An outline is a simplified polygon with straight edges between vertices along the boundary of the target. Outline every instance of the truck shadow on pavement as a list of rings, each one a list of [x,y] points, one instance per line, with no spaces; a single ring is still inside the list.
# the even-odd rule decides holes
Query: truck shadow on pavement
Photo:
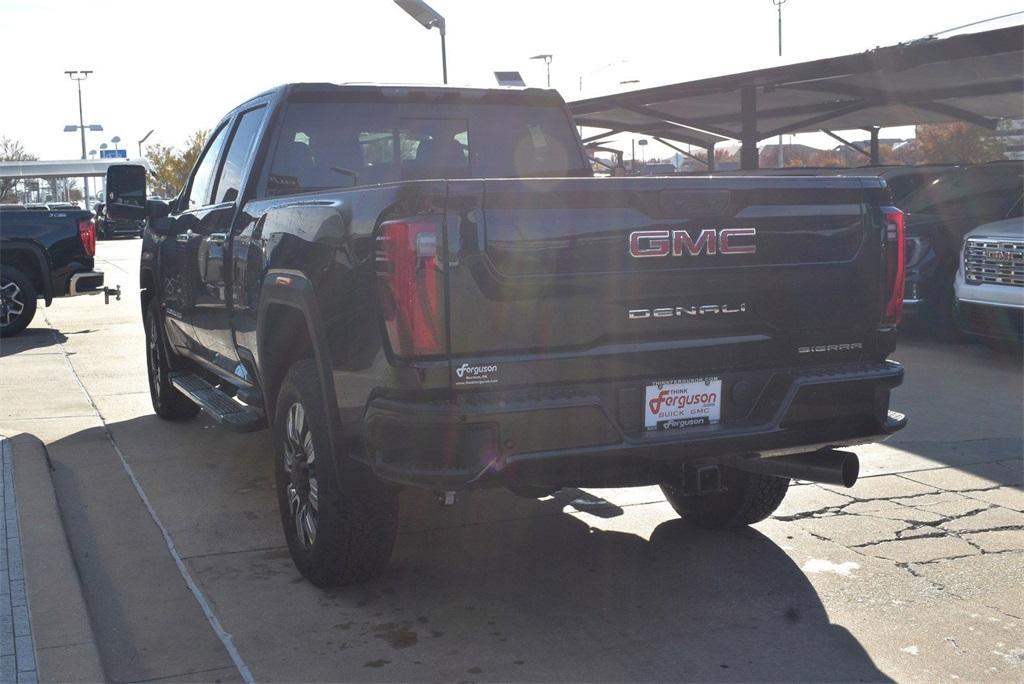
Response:
[[[362,590],[348,590],[326,595],[339,608],[356,597],[404,612],[406,628],[446,649],[459,650],[456,658],[499,679],[615,681],[809,680],[816,681],[886,680],[859,643],[843,626],[831,624],[817,593],[797,564],[774,542],[756,530],[706,531],[674,517],[666,504],[625,505],[611,526],[600,510],[570,516],[569,497],[523,502],[501,492],[480,493],[459,515],[460,523],[401,535],[388,576]],[[403,500],[403,522],[420,527],[447,516],[422,495],[410,492]],[[464,522],[468,518],[485,518],[498,505],[516,517],[487,523]],[[381,621],[370,619],[361,631],[372,640],[381,638]],[[471,669],[444,672],[445,677],[465,676]],[[502,663],[502,655],[519,654]]]
[[[55,344],[55,342],[63,343],[67,341],[68,337],[59,331],[49,328],[28,328],[16,336],[0,340],[0,358],[19,353],[47,347]],[[52,351],[58,351],[55,347]]]
[[[214,428],[205,419],[171,425],[150,415],[108,425],[188,567],[258,680],[506,680],[529,681],[748,680],[887,681],[850,631],[831,622],[815,589],[788,552],[755,529],[710,532],[680,520],[649,490],[601,490],[610,501],[573,489],[547,500],[523,499],[501,490],[477,491],[453,508],[439,508],[430,492],[407,491],[402,494],[401,531],[391,565],[382,577],[360,586],[326,591],[313,587],[297,574],[285,549],[273,491],[267,433],[239,436]],[[172,562],[112,449],[96,451],[83,463],[81,446],[106,439],[103,430],[93,427],[49,445],[59,500],[79,567],[108,677],[129,679],[161,669],[145,666],[148,644],[161,643],[160,660],[174,659],[176,643],[184,666],[197,639],[167,639],[166,628],[137,617],[180,596],[180,580],[154,587],[157,567],[172,570]],[[101,526],[138,515],[146,523],[114,531]],[[123,541],[126,534],[135,535],[132,562],[126,566]],[[141,585],[133,576],[141,566],[150,568]]]

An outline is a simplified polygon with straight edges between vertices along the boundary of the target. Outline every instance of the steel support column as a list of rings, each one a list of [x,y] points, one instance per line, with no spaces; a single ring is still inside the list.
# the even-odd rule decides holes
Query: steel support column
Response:
[[[740,88],[741,111],[742,116],[741,129],[741,170],[758,169],[759,163],[757,144],[758,139],[757,128],[756,88],[752,86],[744,86]]]
[[[873,126],[867,129],[870,134],[870,160],[872,165],[880,165],[880,154],[879,137],[880,127],[876,126]]]
[[[706,148],[707,160],[707,170],[711,172],[715,171],[715,145],[711,145]]]

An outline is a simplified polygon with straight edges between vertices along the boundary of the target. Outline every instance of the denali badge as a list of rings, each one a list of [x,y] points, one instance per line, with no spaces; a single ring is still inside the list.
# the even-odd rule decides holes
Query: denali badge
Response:
[[[629,320],[641,319],[682,317],[686,316],[695,317],[729,314],[746,313],[747,307],[745,302],[734,306],[726,305],[712,305],[667,307],[650,309],[633,309],[627,311]]]
[[[756,228],[705,229],[701,230],[695,240],[687,230],[676,230],[632,231],[629,237],[629,252],[632,257],[640,258],[674,256],[681,256],[685,253],[691,256],[723,254],[723,255],[752,254],[756,253],[756,246],[753,241],[756,236]],[[737,238],[750,238],[745,244],[732,244]]]
[[[813,353],[824,353],[831,352],[859,350],[863,348],[863,344],[858,341],[853,343],[846,343],[811,346],[801,346],[797,348],[798,353],[802,354]]]

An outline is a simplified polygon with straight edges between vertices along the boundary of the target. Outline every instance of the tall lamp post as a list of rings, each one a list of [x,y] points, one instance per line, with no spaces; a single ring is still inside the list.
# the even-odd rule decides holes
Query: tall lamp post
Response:
[[[86,161],[87,157],[86,151],[85,130],[82,102],[81,82],[88,78],[89,74],[94,72],[91,70],[68,70],[64,72],[77,84],[79,109],[80,119],[78,128],[81,132],[81,159]],[[88,177],[83,177],[84,185],[84,190],[86,205],[89,203],[89,188]],[[90,125],[89,130],[102,130],[102,126]],[[73,128],[66,126],[64,132],[70,132],[69,129],[74,130]]]
[[[546,66],[547,74],[547,87],[550,88],[551,86],[551,82],[550,78],[551,74],[551,63],[553,58],[553,54],[541,54],[530,57],[531,60],[543,60]]]
[[[108,143],[102,143],[99,145],[100,151],[100,155],[102,159],[103,156],[103,151],[109,148]],[[107,200],[106,193],[105,180],[104,176],[103,181],[104,185],[102,195],[104,204]]]
[[[446,47],[446,27],[444,17],[434,10],[422,0],[393,0],[396,4],[428,30],[436,27],[440,30],[443,80],[443,84],[447,84]]]
[[[138,143],[138,153],[139,159],[142,159],[142,144],[151,136],[155,129],[151,129],[147,134],[137,141]]]
[[[788,0],[772,0],[773,4],[777,7],[778,19],[778,54],[781,59],[782,55],[782,6]],[[784,168],[784,163],[783,140],[783,136],[780,132],[778,139],[778,152],[777,156],[779,168]]]

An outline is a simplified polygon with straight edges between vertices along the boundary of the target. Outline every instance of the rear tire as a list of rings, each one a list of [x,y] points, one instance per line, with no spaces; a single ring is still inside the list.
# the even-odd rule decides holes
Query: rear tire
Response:
[[[781,504],[787,492],[790,479],[750,473],[727,467],[721,467],[721,478],[726,491],[710,494],[685,496],[671,483],[662,484],[661,488],[667,500],[680,516],[702,527],[714,529],[740,527],[757,523],[769,517]]]
[[[33,319],[37,309],[37,292],[30,278],[20,271],[14,268],[5,266],[0,269],[0,337],[10,337],[24,330]]]
[[[175,370],[169,347],[164,337],[162,321],[157,300],[154,296],[147,305],[145,319],[147,373],[153,409],[158,416],[164,419],[177,421],[191,419],[199,413],[200,407],[176,389],[169,379],[169,373]]]
[[[275,475],[278,504],[287,544],[295,566],[304,577],[319,588],[363,582],[382,572],[389,561],[397,534],[398,520],[398,498],[396,490],[379,480],[367,467],[332,449],[317,366],[314,361],[305,358],[289,368],[278,395],[273,428],[275,444]]]
[[[935,338],[941,341],[950,342],[963,342],[968,338],[961,330],[958,323],[956,312],[956,298],[954,288],[954,282],[955,274],[945,274],[941,268],[934,276],[941,284],[934,296],[927,301],[923,312],[927,325]]]

